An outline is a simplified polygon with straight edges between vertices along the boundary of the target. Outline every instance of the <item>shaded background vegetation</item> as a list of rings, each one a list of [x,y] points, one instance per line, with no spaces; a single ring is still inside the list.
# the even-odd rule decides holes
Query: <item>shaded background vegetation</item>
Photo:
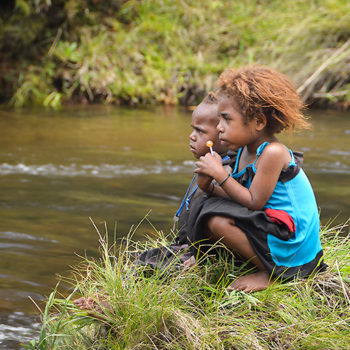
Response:
[[[346,0],[242,0],[238,1],[160,0],[128,0],[13,0],[0,2],[0,102],[11,106],[42,105],[56,107],[66,103],[94,103],[98,102],[131,105],[155,103],[176,104],[195,104],[209,90],[214,89],[217,78],[224,68],[254,63],[266,64],[287,74],[292,78],[306,102],[324,107],[329,105],[348,109],[350,101],[350,2]]]

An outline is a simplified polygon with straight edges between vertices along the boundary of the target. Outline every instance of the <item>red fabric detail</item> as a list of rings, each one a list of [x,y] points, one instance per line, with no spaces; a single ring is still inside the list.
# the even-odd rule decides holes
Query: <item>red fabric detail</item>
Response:
[[[271,221],[276,223],[279,224],[284,224],[288,227],[289,231],[294,233],[296,228],[295,229],[295,224],[293,218],[286,212],[282,210],[277,210],[269,208],[265,210],[266,215],[270,218]]]

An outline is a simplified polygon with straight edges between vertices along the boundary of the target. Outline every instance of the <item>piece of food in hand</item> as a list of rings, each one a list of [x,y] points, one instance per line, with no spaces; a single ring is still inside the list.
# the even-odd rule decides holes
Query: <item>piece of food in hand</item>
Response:
[[[213,156],[214,153],[212,147],[213,146],[213,142],[210,140],[206,142],[206,146],[209,147],[210,151]]]

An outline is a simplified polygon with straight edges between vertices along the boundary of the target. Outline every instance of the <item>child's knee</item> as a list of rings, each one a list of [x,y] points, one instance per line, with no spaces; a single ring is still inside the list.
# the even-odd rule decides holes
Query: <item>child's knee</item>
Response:
[[[209,231],[213,232],[211,233],[221,232],[225,232],[226,229],[229,224],[231,226],[234,225],[234,220],[230,218],[219,216],[213,216],[209,218],[207,223]]]

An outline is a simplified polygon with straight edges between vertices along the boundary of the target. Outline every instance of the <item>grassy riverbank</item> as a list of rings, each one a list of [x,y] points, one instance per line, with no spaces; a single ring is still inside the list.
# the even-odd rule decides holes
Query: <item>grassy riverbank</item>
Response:
[[[232,261],[224,258],[199,265],[185,272],[169,272],[166,279],[158,274],[146,275],[144,268],[139,267],[137,275],[131,265],[136,251],[163,243],[164,239],[152,240],[147,243],[132,243],[131,238],[124,242],[123,248],[108,247],[108,243],[101,238],[102,256],[99,262],[85,259],[75,272],[74,278],[68,280],[75,289],[69,297],[59,296],[57,291],[52,294],[43,313],[43,326],[39,340],[33,341],[29,348],[43,350],[56,349],[279,349],[347,349],[350,342],[350,238],[339,235],[341,228],[323,228],[322,237],[326,263],[330,266],[327,271],[305,280],[283,284],[275,284],[266,290],[249,295],[238,292],[227,293],[225,287],[236,277],[246,272],[247,268],[236,266]],[[77,291],[86,297],[102,290],[113,309],[105,309],[105,314],[97,318],[75,308],[72,301],[77,295]]]
[[[147,104],[152,103],[179,104],[196,104],[205,92],[214,88],[217,77],[227,67],[256,63],[268,65],[289,75],[294,80],[306,103],[345,108],[350,107],[350,2],[343,0],[296,0],[250,1],[148,0],[144,1],[124,0],[108,0],[103,2],[92,0],[60,0],[52,2],[47,0],[17,0],[0,5],[1,70],[0,81],[0,101],[18,107],[35,104],[56,107],[66,103],[84,103]]]

